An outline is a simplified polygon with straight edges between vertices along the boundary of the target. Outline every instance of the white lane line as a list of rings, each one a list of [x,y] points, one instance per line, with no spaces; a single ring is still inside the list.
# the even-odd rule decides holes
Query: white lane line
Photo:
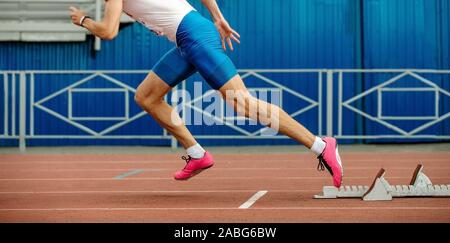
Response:
[[[0,181],[105,181],[116,180],[139,181],[149,181],[168,180],[172,181],[174,179],[170,177],[146,177],[126,178],[127,176],[134,175],[141,173],[143,171],[135,171],[129,173],[123,174],[118,178],[106,178],[108,177],[100,178],[88,178],[90,177],[82,178],[4,178],[0,179]],[[195,179],[198,180],[253,180],[269,179],[278,180],[326,180],[330,178],[326,177],[269,177],[225,177],[200,177]],[[367,176],[365,177],[344,177],[347,179],[373,179],[373,176]],[[410,179],[410,177],[388,177],[388,179]],[[450,177],[432,177],[435,179],[446,179],[450,178]]]
[[[95,172],[99,171],[104,172],[119,172],[131,169],[131,168],[106,169],[53,169],[19,169],[1,169],[1,174],[7,174],[10,172],[87,172]],[[296,167],[292,168],[288,167],[272,167],[257,168],[259,167],[251,168],[236,167],[232,168],[223,168],[217,167],[213,170],[218,171],[240,171],[244,170],[255,171],[263,170],[261,171],[285,170],[294,171],[298,170],[305,171],[316,171],[316,168],[302,168]],[[375,167],[361,167],[345,168],[347,171],[352,170],[362,170],[379,169],[379,166]],[[147,172],[155,172],[172,171],[172,168],[162,168],[158,169],[143,169]],[[404,170],[411,171],[411,167],[386,167],[389,171],[396,170]],[[450,169],[450,167],[443,167],[433,166],[432,168],[428,167],[426,169],[427,171],[432,170],[446,170]]]
[[[238,208],[218,207],[204,208],[199,207],[183,208],[174,208],[166,207],[164,208],[20,208],[0,209],[0,212],[17,211],[153,211],[188,210],[197,210],[201,211],[206,210],[241,210]],[[322,210],[333,210],[331,211],[340,210],[450,210],[450,207],[402,207],[397,207],[278,207],[256,208],[252,208],[249,210]]]
[[[109,169],[88,169],[90,168],[84,169],[16,169],[1,169],[2,174],[7,174],[11,172],[29,172],[27,173],[34,172],[122,172],[127,170],[131,170],[133,168],[127,168],[123,167],[125,168]],[[147,171],[152,172],[157,172],[162,171],[173,170],[168,168],[167,168],[165,169],[144,169],[147,173]]]
[[[149,193],[179,193],[183,194],[196,193],[244,193],[253,192],[256,190],[182,190],[184,191],[178,190],[137,190],[135,191],[22,191],[0,192],[0,194],[118,194]],[[301,190],[297,189],[295,190],[271,190],[271,192],[276,192],[280,193],[282,192],[286,193],[291,192],[317,192],[317,190]]]
[[[244,203],[240,206],[239,205],[239,209],[247,209],[251,207],[256,201],[265,195],[268,191],[264,190],[261,190],[256,193]]]
[[[87,164],[120,164],[127,163],[125,164],[136,163],[154,163],[175,164],[179,164],[180,162],[176,160],[169,159],[153,160],[134,160],[132,159],[128,160],[116,161],[94,160],[91,159],[87,160],[68,160],[54,161],[38,160],[22,161],[6,160],[0,160],[0,165],[5,164],[27,164],[31,163],[48,164],[66,164],[70,163]],[[348,162],[384,162],[385,158],[370,159],[346,158],[345,161]],[[316,160],[312,159],[306,159],[308,160],[296,158],[294,159],[277,159],[277,161],[282,162],[308,163]],[[241,163],[242,161],[249,162],[273,162],[273,159],[260,158],[256,159],[249,159],[243,158],[239,160],[236,160],[235,163]],[[449,158],[428,158],[424,159],[427,163],[438,162],[444,162],[449,161]],[[410,163],[412,159],[408,158],[395,158],[395,163],[403,162]],[[224,158],[220,160],[227,160],[227,158]],[[231,161],[226,161],[229,163]]]
[[[129,176],[138,174],[144,172],[144,170],[140,169],[135,169],[119,175],[115,177],[116,180],[120,180],[124,179],[124,178]],[[61,179],[66,179],[64,178],[58,178]],[[68,179],[72,179],[72,178],[66,178]],[[84,179],[86,178],[82,178],[80,179]],[[76,178],[73,178],[73,180],[74,179]]]

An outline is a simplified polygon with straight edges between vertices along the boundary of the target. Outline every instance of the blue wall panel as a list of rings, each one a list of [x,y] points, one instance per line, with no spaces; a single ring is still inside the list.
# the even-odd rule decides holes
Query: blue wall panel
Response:
[[[450,69],[449,21],[450,3],[445,0],[241,0],[218,0],[219,5],[230,23],[241,35],[241,45],[237,46],[235,52],[229,54],[239,69],[310,68],[423,68]],[[97,52],[93,51],[93,39],[91,35],[86,42],[66,43],[42,43],[0,42],[0,70],[96,70],[149,69],[173,45],[164,39],[156,36],[139,24],[129,24],[121,27],[120,35],[113,41],[102,41],[102,51]],[[318,88],[313,75],[291,75],[270,74],[266,76],[316,100]],[[344,113],[349,121],[344,124],[344,130],[359,133],[385,133],[386,129],[370,123],[351,113]],[[96,141],[66,141],[38,140],[30,144],[154,144],[167,145],[169,141],[158,142],[150,140]],[[349,79],[369,81],[363,85],[359,82],[347,82],[344,88],[350,95],[372,87],[384,77],[369,75],[356,75]],[[413,96],[388,97],[391,102],[414,104],[419,114],[426,114],[428,108]],[[128,128],[137,133],[142,130],[158,133],[160,129],[154,121],[147,117]],[[318,110],[314,109],[297,118],[315,133],[319,130],[317,123]],[[202,141],[207,144],[284,144],[293,142],[283,140],[245,141],[208,141]],[[189,126],[194,134],[234,134],[223,126],[208,128],[200,126]],[[65,83],[60,78],[41,76],[42,82],[46,79],[47,85],[41,87],[42,97]],[[42,119],[36,124],[41,130],[47,127],[65,127],[59,122],[45,118],[38,111],[34,120]],[[286,110],[292,112],[303,104],[293,97],[286,96],[284,102]],[[357,103],[355,106],[375,112],[377,100],[369,98]],[[135,89],[144,75],[122,75],[120,78],[128,80]],[[266,87],[260,80],[250,78],[245,81],[249,87]],[[200,12],[209,17],[206,9],[202,7],[200,1],[189,0]],[[432,128],[448,134],[449,122]],[[448,90],[450,82],[447,77],[439,77],[441,86]],[[121,107],[121,100],[110,98],[106,103],[116,107]],[[202,80],[198,74],[188,80],[187,88],[192,91],[192,81]],[[449,103],[442,99],[440,108],[443,113],[449,111]],[[55,109],[64,109],[68,103],[56,102]],[[98,104],[105,101],[98,96],[94,103]],[[95,124],[88,125],[100,129],[105,125]],[[132,112],[139,112],[139,108],[133,105]],[[411,88],[413,81],[405,85]],[[388,114],[393,111],[386,107]],[[11,144],[2,140],[1,144]]]
[[[449,69],[450,65],[448,61],[449,50],[448,33],[449,26],[448,16],[449,12],[448,1],[432,0],[396,0],[392,1],[372,0],[366,0],[364,7],[364,53],[363,68],[370,68]],[[398,92],[382,102],[390,105],[384,106],[384,112],[404,116],[408,114],[400,114],[409,109],[404,106],[413,107],[415,116],[428,116],[432,109],[434,114],[434,103],[435,93],[427,92],[420,96],[418,92]],[[432,87],[410,76],[406,76],[388,87],[430,88]],[[442,88],[449,90],[450,75],[439,75],[423,74],[422,77],[433,81]],[[425,134],[450,134],[450,120],[448,119],[426,130]],[[365,75],[364,91],[378,84],[383,80],[387,80],[394,76],[390,75],[383,76],[377,75]],[[394,121],[389,122],[407,131],[411,130],[430,121],[431,120],[415,121]],[[369,134],[375,134],[386,133],[386,127],[377,126],[370,122],[365,122],[365,131]],[[438,115],[443,115],[450,111],[447,96],[439,94],[441,101]],[[364,108],[370,112],[375,112],[377,105],[377,98],[365,100]]]

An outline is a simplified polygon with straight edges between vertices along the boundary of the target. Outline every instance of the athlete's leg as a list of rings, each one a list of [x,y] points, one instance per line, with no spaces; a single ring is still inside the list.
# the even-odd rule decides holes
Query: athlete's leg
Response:
[[[265,102],[254,97],[250,94],[240,76],[236,75],[222,87],[219,90],[226,101],[236,109],[240,114],[249,118],[257,120],[263,124],[268,124],[269,127],[277,129],[281,133],[292,138],[310,149],[315,141],[316,136],[286,113],[284,110],[277,106]],[[275,117],[277,121],[273,121],[274,117]],[[230,94],[234,97],[229,97]],[[273,124],[275,122],[278,124]]]
[[[258,99],[252,96],[247,89],[244,83],[239,75],[235,75],[219,89],[223,97],[229,104],[233,106],[238,113],[246,117],[257,120],[285,135],[290,137],[306,146],[319,156],[319,166],[322,170],[326,167],[333,177],[333,182],[336,187],[340,187],[342,180],[343,172],[342,165],[337,148],[336,140],[333,138],[325,138],[321,139],[315,136],[307,129],[291,117],[281,108]]]
[[[178,49],[174,48],[161,58],[161,60],[154,66],[152,71],[137,89],[135,97],[136,102],[156,120],[159,124],[170,132],[186,150],[188,157],[182,157],[187,163],[182,170],[175,173],[174,178],[178,180],[186,180],[197,174],[203,170],[213,166],[213,157],[200,146],[183,123],[177,112],[174,112],[171,106],[164,101],[164,97],[173,87],[193,74],[197,70],[188,61],[184,59]]]
[[[168,103],[164,101],[164,97],[172,88],[152,71],[148,75],[144,81],[138,87],[135,97],[135,101],[148,113],[164,128],[168,130],[177,140],[186,149],[197,144],[197,143],[193,136],[182,122],[179,116],[172,117],[173,108]]]

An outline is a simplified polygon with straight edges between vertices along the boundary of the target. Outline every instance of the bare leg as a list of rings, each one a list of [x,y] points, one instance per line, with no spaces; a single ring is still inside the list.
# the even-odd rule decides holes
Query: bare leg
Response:
[[[163,127],[169,131],[180,143],[186,149],[198,143],[197,142],[187,128],[181,121],[181,117],[177,116],[178,121],[172,121],[172,114],[173,108],[164,101],[164,97],[171,89],[171,87],[158,77],[154,72],[150,72],[144,81],[138,87],[135,97],[135,101],[148,113]]]
[[[256,119],[272,128],[272,123],[266,118],[271,117],[271,112],[275,112],[278,113],[278,131],[283,134],[292,138],[310,149],[315,141],[315,136],[303,126],[291,117],[283,110],[277,106],[265,102],[251,96],[242,80],[240,76],[236,75],[221,88],[220,91],[223,97],[242,115],[254,119]],[[227,91],[233,93],[238,93],[242,95],[244,99],[238,99],[227,97]],[[256,114],[256,117],[253,117],[252,114]],[[260,107],[266,107],[263,109]],[[259,111],[257,112],[251,112],[253,111]]]
[[[318,155],[319,162],[318,169],[321,170],[327,169],[333,177],[333,182],[335,187],[339,188],[342,184],[343,171],[341,159],[337,150],[336,141],[334,138],[326,138],[326,141],[315,142],[316,138],[312,133],[296,121],[280,108],[276,106],[257,99],[250,94],[244,84],[240,76],[236,75],[219,90],[228,103],[234,106],[238,113],[252,119],[256,119],[269,127],[273,128],[279,132],[290,137],[309,148],[313,152]],[[329,142],[332,146],[326,146]],[[324,151],[328,148],[328,152]],[[320,142],[324,143],[321,146]]]

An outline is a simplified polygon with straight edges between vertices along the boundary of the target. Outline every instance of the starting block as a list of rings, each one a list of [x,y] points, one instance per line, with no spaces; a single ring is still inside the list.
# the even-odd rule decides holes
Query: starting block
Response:
[[[390,185],[388,181],[384,178],[385,170],[381,169],[378,173],[371,186],[345,186],[338,188],[331,186],[327,186],[323,187],[323,194],[314,196],[315,199],[326,199],[349,198],[361,198],[365,201],[386,201],[391,200],[396,197],[450,197],[450,185],[433,185],[430,179],[423,173],[423,165],[419,164],[416,168],[409,185]]]

